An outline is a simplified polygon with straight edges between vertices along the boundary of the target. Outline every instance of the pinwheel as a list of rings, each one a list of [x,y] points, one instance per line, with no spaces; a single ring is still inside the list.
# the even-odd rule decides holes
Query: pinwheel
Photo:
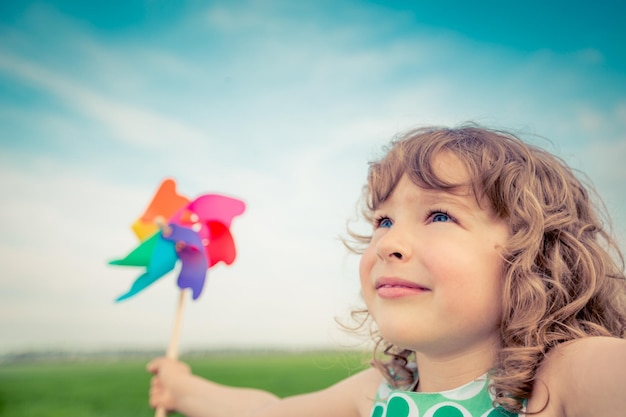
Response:
[[[181,266],[177,282],[179,289],[191,289],[193,299],[198,299],[203,289],[208,269],[221,261],[228,265],[234,261],[236,254],[234,241],[229,228],[234,217],[244,212],[246,206],[242,201],[217,194],[204,194],[192,201],[178,194],[174,180],[167,179],[162,182],[153,199],[141,217],[131,226],[140,241],[139,245],[122,259],[111,261],[111,265],[137,266],[146,268],[144,273],[135,281],[127,292],[118,297],[117,301],[125,300],[142,291],[172,270],[180,259]]]
[[[177,285],[181,290],[172,334],[166,356],[176,359],[178,355],[178,345],[180,325],[186,289],[190,289],[194,300],[202,293],[208,270],[220,261],[228,265],[235,261],[236,252],[233,238],[230,231],[230,226],[234,217],[243,213],[246,205],[240,200],[217,194],[206,194],[198,197],[192,201],[177,193],[175,180],[166,178],[161,184],[151,202],[141,217],[132,225],[132,229],[140,241],[137,247],[121,259],[108,262],[113,265],[145,267],[145,272],[136,279],[129,290],[117,298],[117,302],[130,298],[142,291],[175,268],[176,264],[180,261]],[[164,410],[157,409],[156,416],[165,416]]]

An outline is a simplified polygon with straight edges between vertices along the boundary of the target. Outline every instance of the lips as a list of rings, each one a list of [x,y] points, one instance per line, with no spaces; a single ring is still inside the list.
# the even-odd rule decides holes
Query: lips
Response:
[[[432,291],[428,288],[413,282],[397,278],[383,277],[375,281],[375,288],[378,294],[382,298],[396,298],[426,293]]]

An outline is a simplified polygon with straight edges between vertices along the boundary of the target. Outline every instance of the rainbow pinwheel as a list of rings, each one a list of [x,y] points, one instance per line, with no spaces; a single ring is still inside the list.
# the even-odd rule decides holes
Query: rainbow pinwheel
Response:
[[[122,259],[111,261],[110,265],[120,265],[145,267],[145,272],[135,280],[128,292],[118,297],[116,301],[122,301],[137,294],[174,269],[179,260],[181,265],[176,285],[181,289],[191,289],[193,299],[198,299],[204,286],[208,269],[221,261],[228,265],[232,263],[236,256],[234,241],[229,228],[234,217],[243,213],[246,205],[240,200],[216,194],[208,194],[202,195],[192,201],[178,194],[174,180],[166,179],[161,184],[151,202],[142,216],[131,226],[140,241],[139,245]]]

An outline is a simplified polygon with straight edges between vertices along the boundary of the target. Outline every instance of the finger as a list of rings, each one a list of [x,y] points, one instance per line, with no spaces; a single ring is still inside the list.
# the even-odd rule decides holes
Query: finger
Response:
[[[163,361],[164,358],[160,357],[154,359],[149,362],[146,366],[147,371],[151,373],[157,373],[159,369],[162,365]]]
[[[155,406],[163,406],[166,398],[166,391],[158,381],[150,385],[149,392],[149,401],[151,405]]]
[[[150,395],[149,398],[149,404],[152,408],[156,408],[161,406],[161,400],[159,397],[159,396],[154,395]]]

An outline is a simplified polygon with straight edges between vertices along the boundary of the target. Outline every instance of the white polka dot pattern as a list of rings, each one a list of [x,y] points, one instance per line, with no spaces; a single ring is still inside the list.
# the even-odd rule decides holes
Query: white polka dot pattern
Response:
[[[484,376],[456,389],[435,393],[422,393],[406,391],[392,390],[387,383],[381,384],[370,417],[512,417],[516,416],[500,408],[494,409],[492,404],[493,398],[489,392],[486,376]]]

